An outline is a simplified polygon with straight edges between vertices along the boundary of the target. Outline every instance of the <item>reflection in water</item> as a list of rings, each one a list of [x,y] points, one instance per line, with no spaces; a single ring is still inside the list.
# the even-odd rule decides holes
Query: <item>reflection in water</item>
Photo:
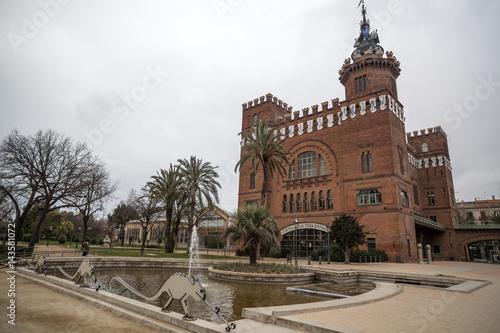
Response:
[[[331,300],[333,298],[321,296],[286,291],[286,287],[295,286],[297,284],[275,284],[247,283],[216,280],[208,277],[208,271],[198,271],[196,275],[201,281],[206,290],[207,300],[211,305],[221,307],[220,315],[229,321],[241,319],[241,313],[243,308],[285,305]],[[139,291],[149,296],[154,294],[171,274],[183,270],[155,269],[96,269],[95,275],[104,290],[109,291],[109,281],[113,275],[117,275],[134,288]],[[188,298],[187,302],[190,315],[205,320],[222,324],[221,320],[209,308],[203,301],[198,301]],[[342,290],[336,290],[337,284],[322,284],[320,288],[334,293],[355,295],[373,288],[371,284],[360,288],[350,285]],[[131,293],[116,282],[111,287],[111,292],[125,296],[130,298]],[[149,303],[161,308],[170,298],[165,293],[158,299]],[[182,308],[179,301],[174,300],[168,309],[182,314]],[[144,300],[132,294],[133,299]],[[307,285],[310,290],[316,285]]]

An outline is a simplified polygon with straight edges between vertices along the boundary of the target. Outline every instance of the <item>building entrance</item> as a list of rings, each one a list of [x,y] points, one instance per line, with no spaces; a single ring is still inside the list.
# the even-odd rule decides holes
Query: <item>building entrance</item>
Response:
[[[281,242],[281,249],[287,248],[291,250],[293,256],[295,253],[296,248],[298,257],[306,257],[310,255],[313,251],[323,248],[327,249],[327,233],[321,230],[315,229],[296,229],[298,230],[293,230],[283,235],[283,238]]]
[[[477,261],[484,262],[489,261],[496,262],[500,262],[500,240],[483,240],[485,241],[480,241],[468,244],[469,255],[470,261]]]

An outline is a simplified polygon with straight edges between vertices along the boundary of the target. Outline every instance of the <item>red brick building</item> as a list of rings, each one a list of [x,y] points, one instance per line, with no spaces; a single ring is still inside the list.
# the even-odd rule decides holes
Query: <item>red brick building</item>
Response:
[[[360,35],[355,44],[351,59],[346,59],[339,72],[340,83],[345,86],[345,100],[336,98],[298,111],[270,93],[243,104],[242,131],[249,131],[259,121],[269,121],[278,136],[286,138],[284,146],[290,153],[289,159],[292,164],[287,177],[274,176],[268,187],[268,205],[280,226],[282,247],[294,248],[294,236],[297,231],[299,256],[306,256],[316,249],[326,246],[326,226],[343,213],[356,216],[368,233],[366,249],[381,249],[387,252],[391,261],[417,261],[417,243],[430,244],[433,251],[448,257],[460,257],[455,242],[454,222],[457,218],[451,167],[446,134],[439,126],[406,133],[403,103],[398,98],[397,80],[400,73],[400,64],[392,52],[384,52],[376,32],[370,32],[370,26],[365,17],[366,11],[363,5]],[[245,165],[240,172],[238,207],[260,200],[262,173],[253,176],[251,165]]]

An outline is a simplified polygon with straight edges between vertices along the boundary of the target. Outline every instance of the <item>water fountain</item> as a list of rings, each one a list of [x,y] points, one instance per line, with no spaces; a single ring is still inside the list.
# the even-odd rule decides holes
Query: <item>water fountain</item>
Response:
[[[109,282],[109,290],[111,290],[112,283],[116,281],[132,294],[140,297],[148,301],[153,301],[159,298],[162,294],[166,293],[169,295],[169,299],[161,309],[164,312],[171,312],[168,308],[173,300],[176,299],[180,301],[184,314],[183,319],[191,321],[197,319],[191,316],[190,317],[186,301],[190,295],[196,301],[203,300],[210,309],[214,312],[217,317],[225,323],[227,333],[237,326],[233,323],[229,323],[226,319],[221,316],[219,307],[213,307],[206,299],[206,294],[205,289],[202,283],[193,273],[198,267],[197,263],[199,258],[198,237],[196,228],[193,227],[189,252],[189,266],[188,275],[183,273],[177,272],[168,277],[161,287],[151,296],[137,290],[126,282],[119,276],[113,275]]]
[[[199,254],[199,249],[197,229],[195,226],[193,226],[189,251],[189,268],[188,275],[191,276],[192,274],[198,267],[197,262],[198,264]]]

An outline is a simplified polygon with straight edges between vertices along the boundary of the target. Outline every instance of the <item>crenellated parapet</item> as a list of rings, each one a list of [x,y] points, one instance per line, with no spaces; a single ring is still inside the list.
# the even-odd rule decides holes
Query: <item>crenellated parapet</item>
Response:
[[[440,133],[445,137],[443,138],[447,138],[447,135],[440,125],[435,127],[427,128],[428,129],[423,129],[406,133],[407,137],[408,142],[411,138],[422,137],[427,136],[431,134]]]
[[[384,112],[390,112],[404,124],[405,120],[403,107],[386,89],[385,91],[366,96],[366,100],[361,100],[356,103],[340,102],[338,98],[332,99],[331,103],[327,101],[321,103],[321,108],[317,105],[290,112],[283,116],[276,117],[274,125],[276,128],[275,133],[283,139],[289,137],[299,136],[328,128],[338,127],[347,122],[352,121],[356,118],[369,117],[377,113]]]
[[[351,59],[346,59],[339,72],[339,79],[342,84],[345,85],[351,76],[356,76],[358,72],[366,70],[364,69],[384,70],[388,70],[395,79],[399,76],[401,71],[400,67],[400,63],[391,51],[386,52],[386,56],[385,58],[382,51],[368,50],[354,56],[354,60],[351,64]]]
[[[276,105],[284,110],[288,112],[292,112],[292,106],[288,106],[288,104],[279,99],[275,96],[274,96],[270,93],[269,93],[264,96],[259,97],[252,100],[246,103],[243,103],[242,106],[243,111],[251,109],[263,104],[267,103],[271,103]]]

